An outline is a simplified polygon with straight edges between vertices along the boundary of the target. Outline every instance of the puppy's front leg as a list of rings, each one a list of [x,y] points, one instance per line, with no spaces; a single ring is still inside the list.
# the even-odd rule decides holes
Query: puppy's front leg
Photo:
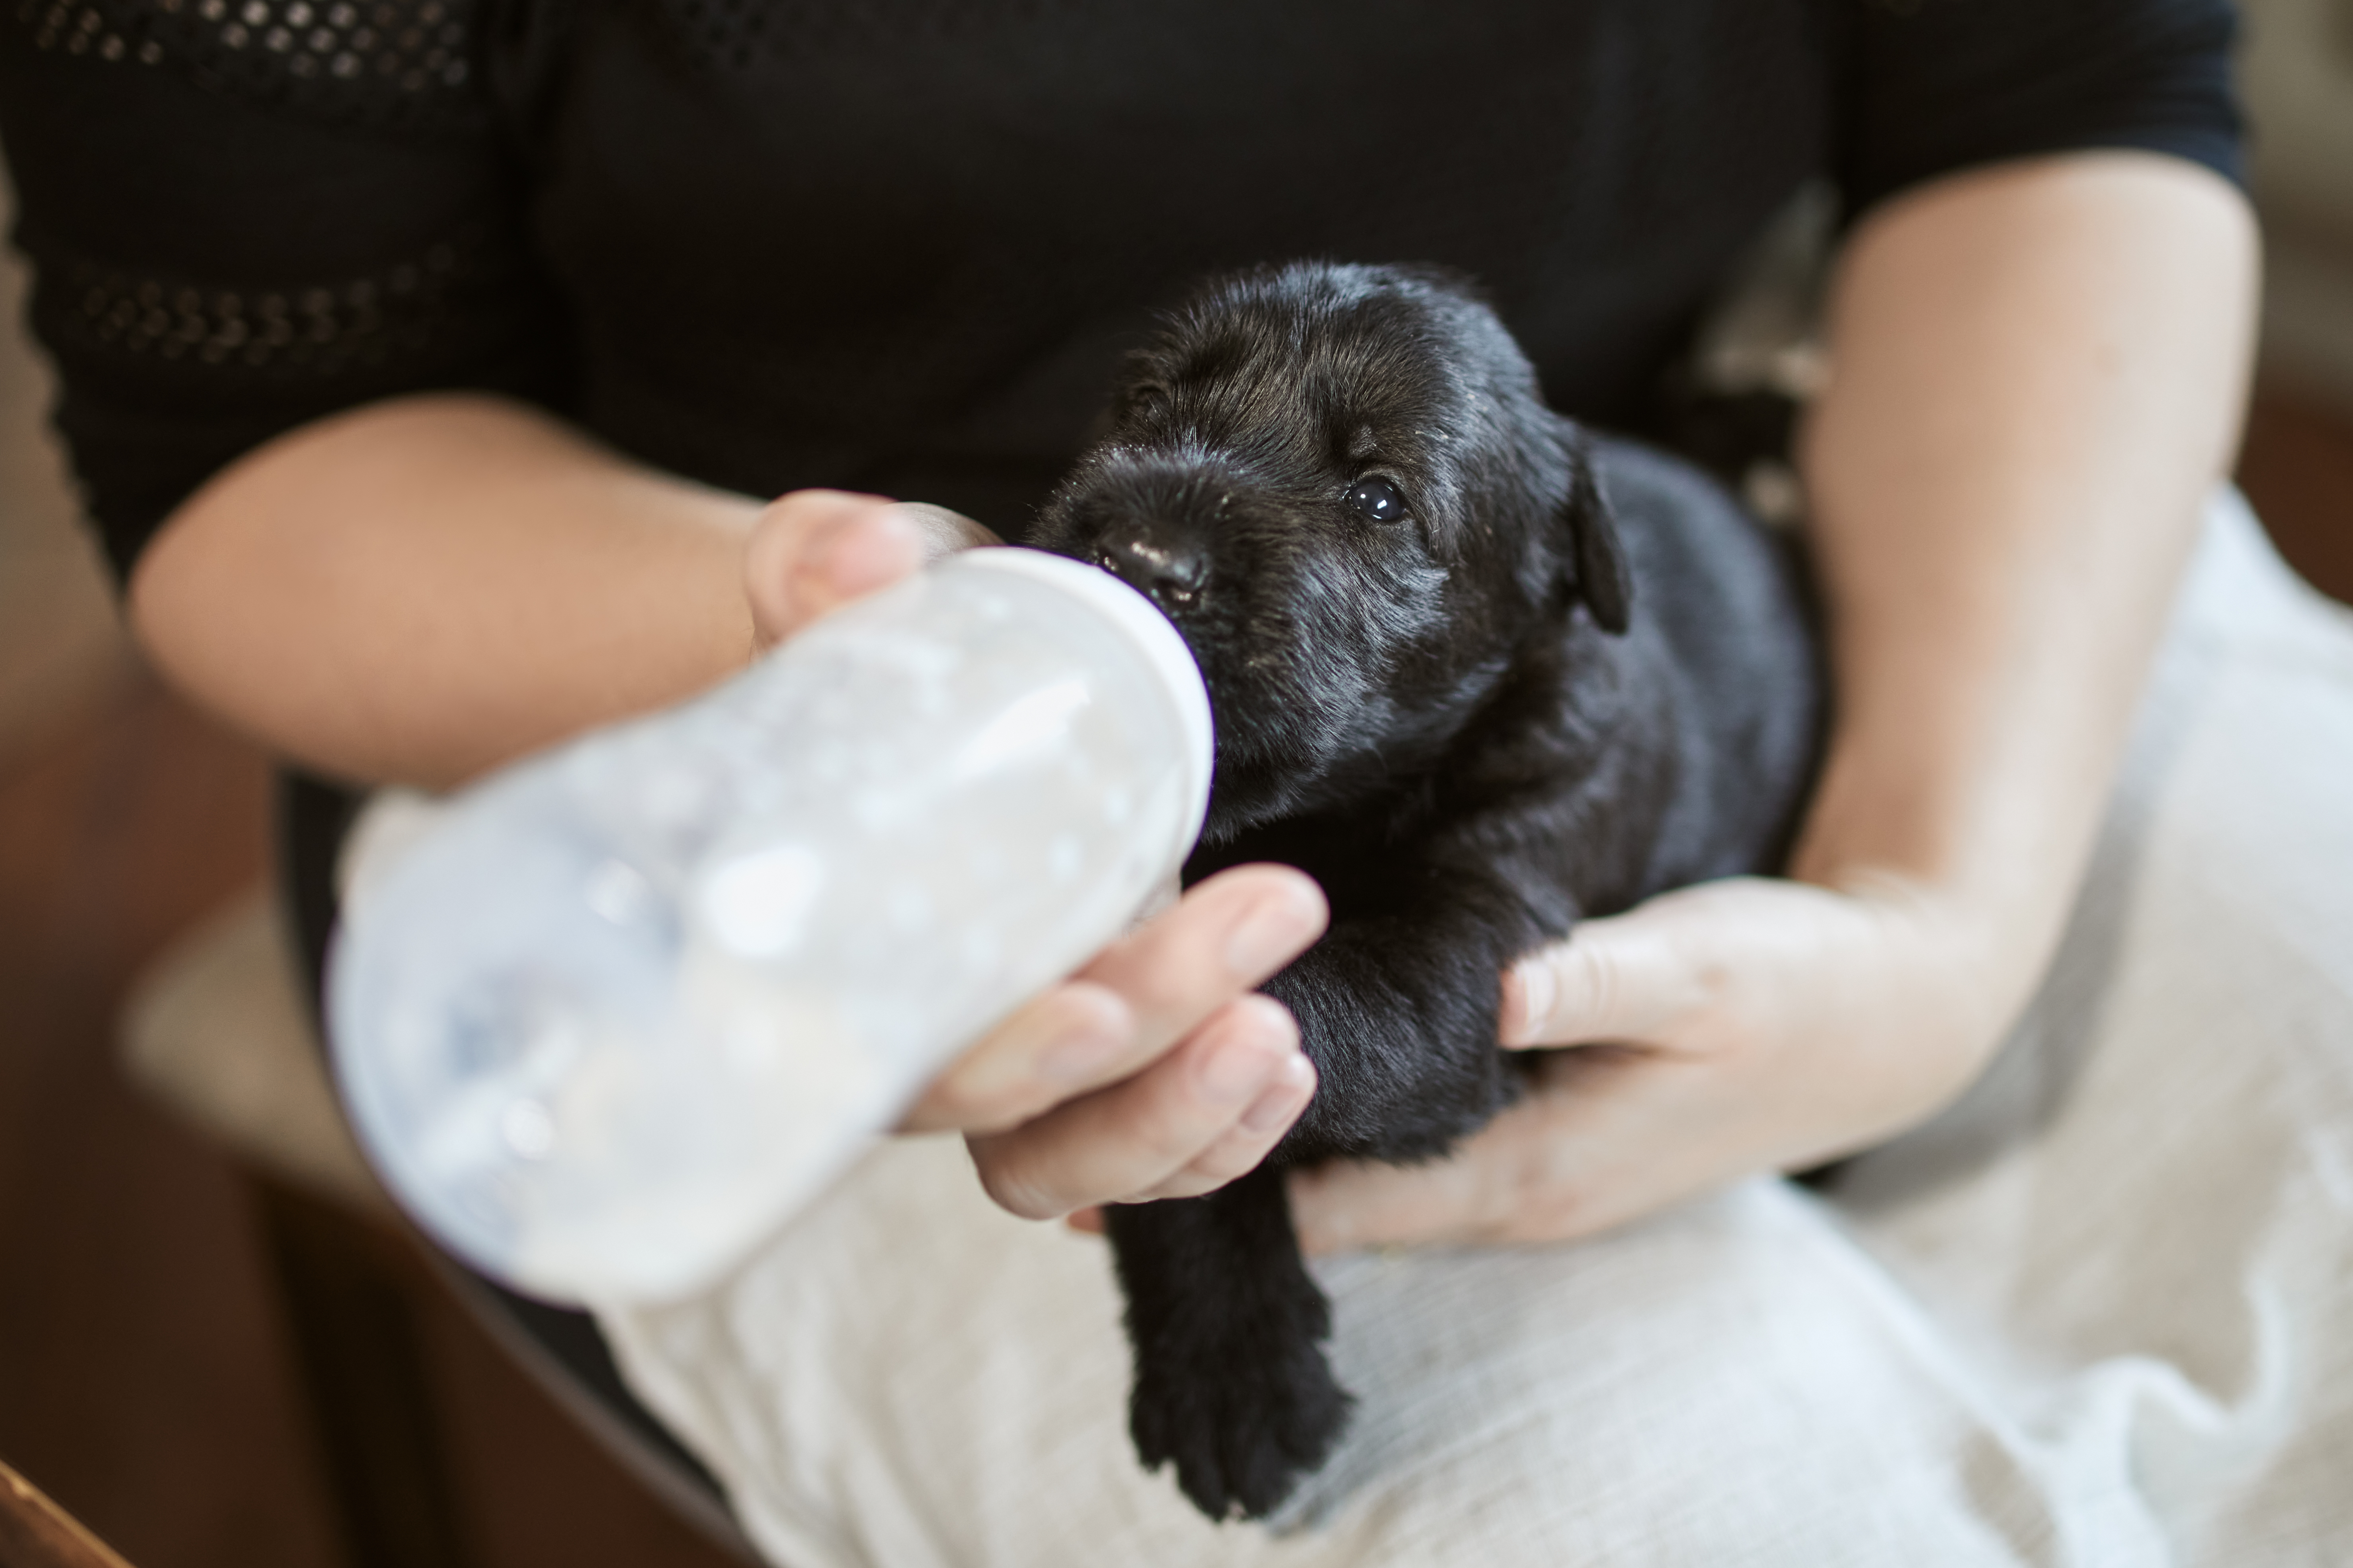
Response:
[[[1317,944],[1269,983],[1264,990],[1292,1010],[1320,1079],[1316,1096],[1280,1149],[1294,1163],[1337,1156],[1409,1162],[1440,1157],[1512,1100],[1519,1088],[1497,1044],[1501,972],[1505,964],[1551,934],[1510,891],[1478,879],[1425,877],[1420,879],[1421,900],[1414,908],[1342,917]]]
[[[1329,1331],[1329,1304],[1304,1268],[1293,1230],[1282,1171],[1270,1162],[1208,1196],[1109,1207],[1106,1225],[1124,1291],[1136,1373],[1131,1401],[1131,1432],[1140,1458],[1149,1468],[1173,1461],[1181,1489],[1209,1518],[1263,1517],[1289,1495],[1298,1478],[1319,1465],[1344,1427],[1350,1401],[1334,1379],[1320,1347]]]

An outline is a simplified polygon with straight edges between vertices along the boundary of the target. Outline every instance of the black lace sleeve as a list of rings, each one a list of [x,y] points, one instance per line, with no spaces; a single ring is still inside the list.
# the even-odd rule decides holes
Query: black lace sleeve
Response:
[[[212,472],[269,437],[329,413],[410,390],[476,386],[560,402],[563,370],[554,303],[529,255],[518,176],[488,104],[470,0],[0,0],[0,131],[17,188],[16,242],[35,266],[31,326],[57,362],[62,391],[56,414],[111,562],[123,577],[161,521]]]
[[[1906,185],[1962,167],[2039,153],[2089,148],[2134,148],[2176,153],[2239,181],[2241,121],[2229,75],[2235,19],[2229,0],[1852,0],[1847,21],[1846,100],[1838,172],[1852,214]]]

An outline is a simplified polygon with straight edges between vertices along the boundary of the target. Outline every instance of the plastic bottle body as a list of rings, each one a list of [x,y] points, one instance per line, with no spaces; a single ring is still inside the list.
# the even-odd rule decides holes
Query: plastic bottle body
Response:
[[[827,618],[751,671],[691,705],[586,737],[478,785],[351,910],[331,971],[332,1036],[347,1100],[377,1165],[428,1228],[476,1265],[530,1291],[561,1300],[617,1301],[673,1299],[714,1279],[834,1174],[956,1051],[1113,937],[1180,864],[1198,828],[1209,774],[1207,704],[1179,638],[1145,601],[1093,568],[1026,552],[987,551],[962,556]]]

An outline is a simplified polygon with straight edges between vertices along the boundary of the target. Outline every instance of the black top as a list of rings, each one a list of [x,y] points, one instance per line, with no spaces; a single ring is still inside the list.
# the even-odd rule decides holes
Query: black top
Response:
[[[1482,278],[1565,411],[1640,426],[1654,384],[1730,257],[1804,179],[1830,177],[1853,214],[1907,184],[1973,163],[2087,145],[2162,149],[2237,175],[2226,0],[1537,0],[1445,5],[1391,0],[0,0],[0,128],[19,186],[18,241],[37,266],[33,322],[62,370],[60,420],[118,570],[188,491],[239,451],[332,410],[413,389],[488,386],[535,398],[655,465],[757,495],[822,483],[939,500],[1014,534],[1082,442],[1121,345],[1205,269],[1299,257],[1444,262]]]

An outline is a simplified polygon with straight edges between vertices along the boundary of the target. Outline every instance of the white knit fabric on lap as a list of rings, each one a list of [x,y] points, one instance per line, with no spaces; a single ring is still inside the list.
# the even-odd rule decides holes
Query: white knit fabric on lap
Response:
[[[1951,1113],[1851,1167],[1830,1201],[1760,1181],[1593,1242],[1549,1247],[1358,1255],[1317,1266],[1335,1305],[1335,1363],[1359,1404],[1342,1448],[1270,1528],[1203,1521],[1164,1476],[1140,1472],[1124,1431],[1128,1357],[1103,1244],[1003,1215],[980,1195],[959,1142],[936,1139],[884,1144],[723,1289],[682,1306],[602,1317],[636,1389],[710,1461],[762,1550],[792,1567],[1095,1564],[1743,1565],[2282,1564],[2353,1560],[2353,617],[2294,582],[2233,496],[2218,501],[2085,891],[2053,975],[1992,1073]]]

